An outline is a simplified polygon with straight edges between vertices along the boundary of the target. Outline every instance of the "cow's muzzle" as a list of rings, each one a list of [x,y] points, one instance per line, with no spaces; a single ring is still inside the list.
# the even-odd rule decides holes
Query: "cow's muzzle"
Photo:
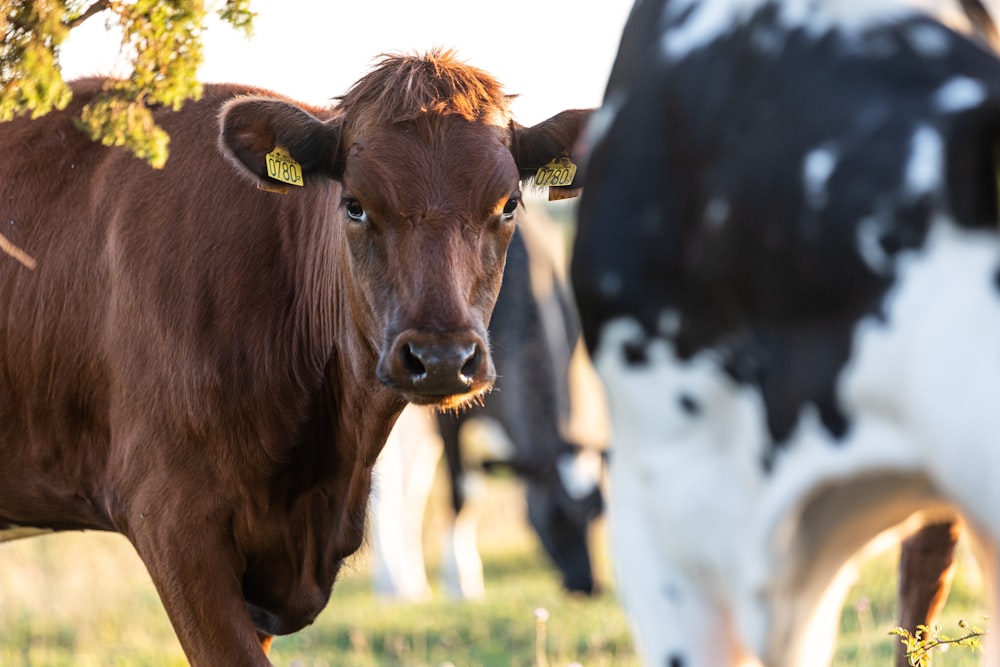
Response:
[[[397,336],[388,350],[380,358],[377,371],[380,381],[402,393],[411,402],[422,404],[440,404],[446,407],[460,404],[488,390],[495,379],[495,373],[485,340],[474,332],[450,333],[446,334],[408,329]]]

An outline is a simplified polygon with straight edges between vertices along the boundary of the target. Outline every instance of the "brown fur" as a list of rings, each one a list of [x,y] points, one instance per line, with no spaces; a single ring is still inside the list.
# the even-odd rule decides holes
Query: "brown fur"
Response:
[[[203,99],[177,112],[159,111],[158,120],[171,135],[171,159],[159,172],[124,152],[89,143],[73,126],[72,117],[103,83],[96,79],[74,83],[74,100],[66,112],[0,124],[0,215],[8,239],[39,262],[34,272],[9,258],[0,264],[0,534],[5,526],[119,531],[129,538],[146,564],[183,647],[193,665],[267,665],[268,636],[300,630],[324,608],[341,563],[362,541],[372,465],[405,401],[454,406],[487,391],[494,377],[485,336],[513,224],[500,215],[506,201],[519,197],[514,135],[504,126],[435,110],[432,136],[417,135],[358,111],[306,107],[263,91],[228,85],[208,86]],[[283,196],[256,190],[252,182],[269,183],[264,153],[282,144],[302,166],[306,183]],[[439,70],[402,58],[384,60],[381,70],[413,66],[433,79]],[[365,207],[364,224],[347,217],[348,199]],[[365,126],[365,136],[344,137],[347,122]]]
[[[344,95],[339,98],[339,106],[350,114],[363,113],[374,124],[390,124],[416,120],[428,114],[437,116],[456,115],[468,121],[490,122],[498,118],[509,120],[509,102],[513,97],[504,93],[500,84],[488,73],[462,63],[453,50],[435,50],[423,56],[399,54],[382,54],[377,64],[367,76],[360,80]]]

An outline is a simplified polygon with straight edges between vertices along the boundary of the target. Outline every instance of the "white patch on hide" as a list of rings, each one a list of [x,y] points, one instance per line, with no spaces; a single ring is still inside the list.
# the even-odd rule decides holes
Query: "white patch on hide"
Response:
[[[712,228],[716,228],[720,227],[729,219],[730,213],[730,205],[728,201],[721,197],[713,197],[705,207],[704,218],[706,225]]]
[[[603,463],[600,452],[585,448],[580,451],[561,455],[556,462],[558,472],[564,489],[573,500],[582,500],[594,492],[600,486]]]
[[[904,190],[907,195],[915,197],[935,191],[941,184],[944,154],[944,147],[942,139],[938,132],[929,126],[921,126],[914,133],[911,140],[911,152],[906,166],[904,180]]]
[[[982,82],[965,76],[956,76],[949,80],[934,93],[934,101],[936,109],[945,113],[953,113],[976,107],[983,103],[986,98],[986,90]]]
[[[956,0],[883,0],[879,2],[868,0],[833,0],[821,3],[813,0],[675,0],[668,3],[663,19],[664,30],[661,40],[661,49],[667,60],[679,60],[743,26],[758,12],[768,6],[778,6],[779,23],[790,33],[801,28],[815,38],[834,30],[851,40],[864,31],[919,13],[940,17],[961,28],[964,15]]]
[[[903,34],[914,50],[926,58],[942,58],[949,52],[950,37],[943,27],[933,24],[920,24],[909,27]]]
[[[821,209],[829,203],[827,188],[828,182],[836,168],[837,162],[837,155],[832,149],[821,147],[808,152],[803,160],[803,171],[802,176],[806,202],[814,209]]]
[[[880,241],[883,231],[884,220],[876,215],[859,220],[856,233],[859,253],[867,266],[875,272],[884,275],[889,273],[892,268],[892,257],[887,254]]]

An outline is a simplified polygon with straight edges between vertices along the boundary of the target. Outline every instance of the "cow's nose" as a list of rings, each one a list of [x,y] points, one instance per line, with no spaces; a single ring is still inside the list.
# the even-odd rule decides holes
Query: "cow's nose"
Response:
[[[481,337],[472,333],[458,334],[444,334],[409,331],[397,337],[387,354],[381,360],[379,366],[379,377],[384,383],[397,389],[413,402],[426,403],[440,402],[443,398],[481,392],[489,388],[495,377],[485,343]]]
[[[400,348],[401,362],[410,374],[410,380],[414,389],[423,393],[434,395],[441,395],[467,392],[472,385],[483,357],[477,343],[445,345],[404,343]]]

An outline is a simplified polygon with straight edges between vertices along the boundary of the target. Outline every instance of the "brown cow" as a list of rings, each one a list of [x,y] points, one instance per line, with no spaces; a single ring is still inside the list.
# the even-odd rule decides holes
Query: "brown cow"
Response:
[[[587,112],[570,110],[528,129],[511,120],[507,97],[494,79],[444,51],[422,56],[386,56],[331,109],[309,108],[266,92],[229,85],[208,86],[201,101],[156,116],[172,137],[170,161],[158,172],[123,151],[93,144],[73,128],[73,117],[104,84],[96,79],[78,82],[68,111],[0,125],[0,216],[8,240],[38,261],[34,272],[9,258],[0,263],[0,524],[12,537],[45,530],[90,529],[117,531],[128,537],[147,566],[187,657],[195,665],[266,665],[270,636],[294,632],[311,623],[325,606],[340,565],[362,542],[372,466],[397,415],[407,402],[452,407],[477,399],[494,380],[486,333],[521,195],[519,181],[550,160],[569,152]],[[282,146],[302,170],[304,184],[282,196],[253,187],[270,184],[266,154]]]

